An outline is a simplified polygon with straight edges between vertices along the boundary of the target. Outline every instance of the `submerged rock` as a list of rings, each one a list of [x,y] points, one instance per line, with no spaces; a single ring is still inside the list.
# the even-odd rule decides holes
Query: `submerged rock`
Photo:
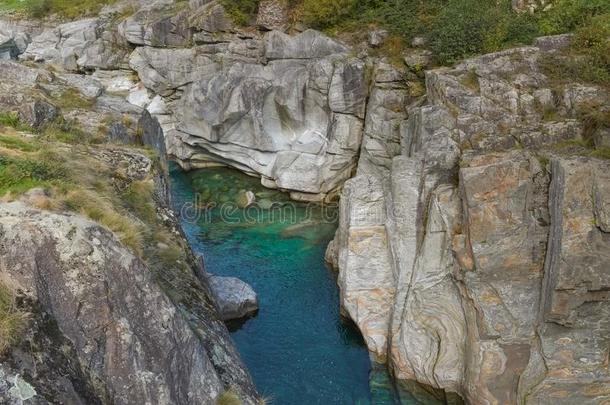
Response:
[[[237,196],[236,202],[238,207],[241,208],[246,208],[250,206],[256,202],[256,198],[255,194],[251,191],[241,191]]]
[[[218,307],[221,318],[225,321],[244,318],[254,315],[258,310],[258,297],[250,285],[234,277],[209,276],[207,280]]]

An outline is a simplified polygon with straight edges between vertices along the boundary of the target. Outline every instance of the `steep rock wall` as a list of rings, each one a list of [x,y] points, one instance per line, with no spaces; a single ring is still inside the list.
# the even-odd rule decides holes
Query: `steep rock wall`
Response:
[[[603,89],[573,83],[557,90],[540,68],[539,59],[566,43],[564,38],[540,38],[536,47],[521,48],[468,60],[454,68],[427,72],[427,101],[423,106],[417,103],[408,109],[408,119],[401,121],[400,147],[379,160],[369,151],[365,134],[357,175],[346,183],[341,198],[341,219],[336,238],[329,247],[327,258],[338,268],[343,308],[360,328],[372,354],[380,361],[388,361],[398,379],[410,379],[460,394],[471,403],[546,403],[557,397],[568,402],[603,403],[608,400],[609,376],[604,360],[608,351],[600,336],[608,333],[607,312],[610,304],[605,287],[610,268],[607,253],[610,247],[604,220],[608,196],[605,175],[609,162],[592,158],[574,157],[552,145],[588,136],[577,112],[583,105],[607,105],[608,95]]]

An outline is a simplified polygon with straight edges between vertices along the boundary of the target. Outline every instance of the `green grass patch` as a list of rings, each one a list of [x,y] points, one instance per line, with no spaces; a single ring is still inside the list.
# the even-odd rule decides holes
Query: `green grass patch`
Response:
[[[114,3],[118,0],[4,0],[0,6],[0,11],[6,11],[22,13],[34,18],[44,18],[54,14],[64,18],[70,19],[74,19],[97,14],[105,5]]]
[[[598,148],[591,152],[591,156],[597,158],[610,160],[610,148],[608,147],[601,147],[603,148]]]
[[[0,113],[0,127],[7,127],[12,128],[18,131],[27,132],[38,135],[41,138],[48,141],[54,141],[71,144],[81,143],[85,143],[93,139],[82,131],[76,122],[59,118],[41,128],[37,129],[32,128],[28,125],[21,122],[16,114],[8,113]],[[23,151],[28,151],[28,148],[33,147],[31,142],[24,141],[22,137],[6,137],[5,135],[4,140],[0,139],[0,145],[8,147],[21,145]]]
[[[48,151],[43,151],[34,156],[20,157],[0,155],[0,195],[4,195],[9,192],[19,194],[35,187],[49,187],[65,180],[67,176],[67,170],[62,161],[55,153]]]
[[[56,141],[69,144],[84,143],[88,140],[88,136],[83,131],[79,129],[77,123],[60,118],[47,125],[41,130],[40,135],[49,141]]]
[[[9,127],[19,131],[32,131],[32,129],[28,124],[22,123],[16,113],[12,113],[0,112],[0,126]]]
[[[153,222],[156,217],[156,211],[153,197],[154,185],[152,181],[145,180],[143,181],[134,181],[122,192],[121,197],[127,208],[137,213],[138,216],[147,222]]]
[[[229,389],[220,395],[217,400],[217,405],[240,405],[243,403],[237,394],[233,389]]]
[[[95,99],[89,99],[83,96],[77,89],[73,88],[67,88],[58,96],[54,98],[54,104],[58,107],[62,109],[70,110],[75,109],[88,109],[92,108],[95,103]]]
[[[39,145],[32,141],[26,140],[21,137],[0,134],[0,146],[9,149],[17,150],[25,152],[33,152],[39,150]]]

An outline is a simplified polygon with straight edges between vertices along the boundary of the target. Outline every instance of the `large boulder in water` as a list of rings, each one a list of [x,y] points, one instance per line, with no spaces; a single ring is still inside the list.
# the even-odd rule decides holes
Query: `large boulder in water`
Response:
[[[231,277],[209,276],[208,283],[217,304],[221,318],[226,321],[229,320],[244,318],[255,314],[258,310],[258,298],[251,286],[237,278]]]

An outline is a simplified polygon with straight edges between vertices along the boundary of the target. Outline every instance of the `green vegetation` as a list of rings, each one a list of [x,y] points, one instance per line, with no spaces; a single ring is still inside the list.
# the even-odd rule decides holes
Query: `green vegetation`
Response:
[[[10,113],[0,113],[0,126],[14,129],[14,130],[38,135],[39,137],[47,140],[73,144],[78,143],[84,143],[88,142],[95,143],[98,139],[89,136],[82,131],[75,122],[59,118],[39,129],[35,129],[26,124],[21,122],[16,114]],[[0,141],[0,145],[10,142],[18,142],[25,148],[31,147],[31,145],[14,138],[8,137],[4,137]]]
[[[78,127],[75,122],[68,121],[62,118],[58,118],[53,122],[47,125],[39,131],[41,136],[47,140],[73,144],[80,143],[85,143],[93,140],[82,131]]]
[[[65,109],[89,109],[95,104],[95,100],[84,97],[81,92],[74,88],[69,87],[62,92],[58,96],[53,98],[55,105],[60,108]]]
[[[70,210],[81,214],[109,228],[135,253],[145,258],[153,268],[182,265],[186,264],[185,249],[181,240],[176,238],[157,217],[154,196],[154,183],[151,177],[135,180],[128,176],[128,160],[115,161],[101,158],[99,153],[104,153],[106,147],[102,145],[92,145],[84,135],[69,122],[58,120],[38,132],[13,129],[26,127],[12,115],[0,115],[0,197],[8,201],[18,198],[27,191],[36,187],[44,188],[48,195],[37,195],[31,203],[40,209],[55,210]],[[138,152],[149,155],[155,164],[159,164],[148,150],[142,149]]]
[[[107,4],[112,4],[117,0],[3,0],[0,6],[0,11],[4,11],[21,12],[35,18],[43,18],[55,14],[65,18],[72,19],[96,14]]]
[[[35,157],[20,157],[4,156],[0,155],[0,195],[4,195],[8,192],[15,193],[21,193],[35,187],[50,186],[57,184],[67,177],[65,168],[53,153],[45,151],[37,153]]]
[[[467,74],[461,79],[461,83],[466,87],[475,92],[480,92],[480,86],[478,77],[475,71],[471,70],[467,72]]]
[[[472,0],[407,0],[398,2],[391,0],[304,0],[303,16],[306,22],[315,27],[324,29],[356,31],[361,30],[362,24],[383,26],[408,41],[417,36],[426,37],[439,64],[451,64],[467,56],[494,51],[520,44],[528,44],[537,36],[570,32],[589,25],[596,16],[610,14],[610,3],[606,0],[558,0],[551,9],[533,14],[512,12],[510,1]],[[330,18],[318,10],[329,10],[328,4],[337,4],[343,3],[342,10]]]
[[[218,397],[217,401],[217,405],[241,405],[242,403],[241,399],[239,397],[235,392],[235,391],[231,389],[226,391]]]
[[[386,28],[407,43],[417,36],[425,37],[439,64],[448,65],[468,56],[495,51],[521,44],[529,44],[535,37],[570,32],[591,25],[593,19],[603,16],[607,18],[610,12],[610,3],[606,0],[558,0],[548,9],[534,13],[517,13],[513,11],[509,0],[357,0],[287,0],[293,11],[293,18],[317,29],[322,29],[334,34],[348,32],[356,40],[361,40],[368,30],[362,30],[363,26]],[[251,22],[256,12],[259,0],[222,0],[223,4],[238,24],[244,25]]]
[[[610,12],[592,17],[589,22],[576,30],[574,40],[571,47],[562,52],[551,55],[540,62],[546,74],[558,85],[564,85],[570,82],[577,81],[610,87]]]
[[[232,18],[236,24],[241,25],[246,25],[252,22],[253,18],[256,13],[258,6],[259,0],[220,0],[221,3],[225,8],[228,13]]]
[[[570,139],[572,140],[567,140],[554,144],[551,149],[561,153],[564,155],[571,155],[591,157],[601,159],[606,159],[610,160],[610,148],[606,147],[595,147],[591,139]]]
[[[21,334],[26,324],[26,315],[16,307],[15,298],[13,293],[5,284],[0,282],[0,353],[4,352],[10,347],[18,343]]]
[[[10,127],[15,129],[19,131],[31,131],[32,128],[25,124],[21,123],[17,114],[13,113],[0,113],[0,126]]]

